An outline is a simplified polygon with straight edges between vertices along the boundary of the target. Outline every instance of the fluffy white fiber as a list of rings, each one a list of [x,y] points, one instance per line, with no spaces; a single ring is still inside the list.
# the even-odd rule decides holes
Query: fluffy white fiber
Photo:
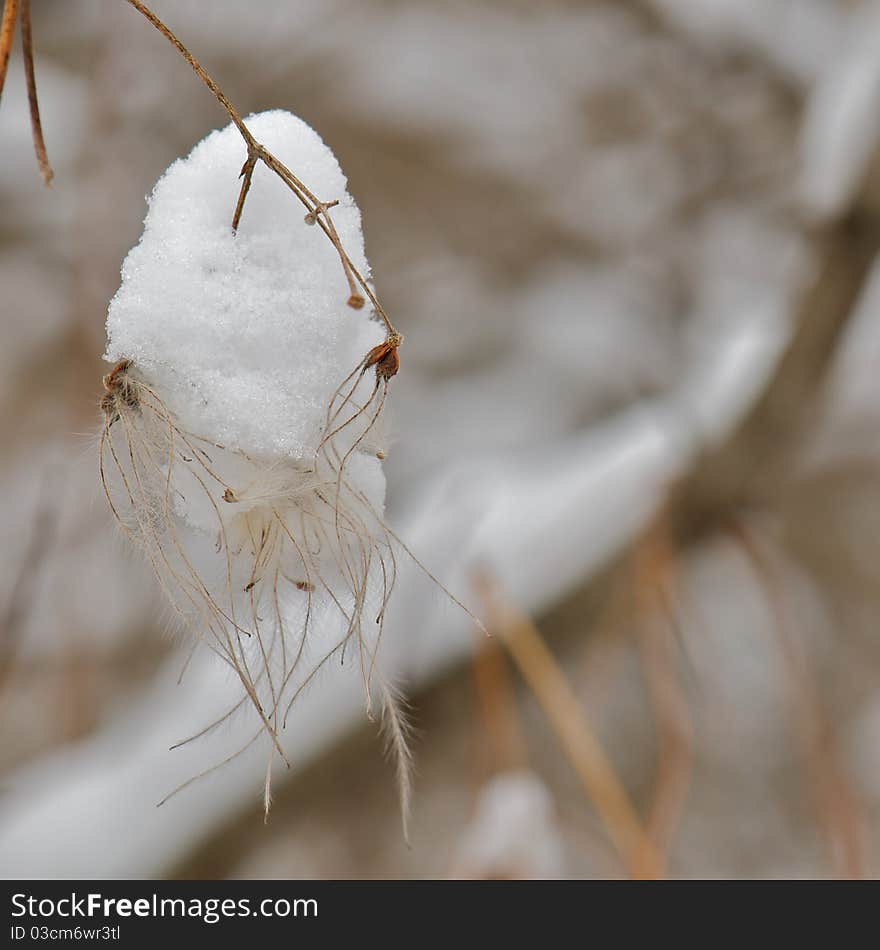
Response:
[[[278,177],[258,162],[238,233],[232,232],[230,224],[246,149],[238,130],[232,124],[207,136],[186,158],[174,162],[153,190],[141,240],[128,254],[122,269],[122,284],[109,307],[107,360],[130,359],[160,389],[167,404],[189,428],[227,446],[257,455],[305,457],[315,452],[330,395],[369,349],[383,340],[382,326],[346,305],[349,291],[337,252],[319,228],[304,223],[304,209]],[[356,267],[368,276],[360,215],[335,156],[310,127],[291,113],[273,110],[244,120],[253,134],[324,201],[340,200],[331,213],[341,241]]]

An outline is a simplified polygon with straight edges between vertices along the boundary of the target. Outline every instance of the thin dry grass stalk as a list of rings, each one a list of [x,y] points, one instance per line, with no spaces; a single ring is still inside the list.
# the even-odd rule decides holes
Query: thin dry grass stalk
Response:
[[[517,713],[516,704],[506,657],[496,639],[481,638],[480,648],[474,654],[472,664],[473,679],[480,717],[484,723],[488,740],[490,769],[495,772],[512,771],[525,768],[528,756]],[[485,760],[481,756],[480,763],[484,764]],[[482,778],[486,777],[484,768]]]
[[[741,519],[732,525],[732,536],[749,564],[766,598],[773,620],[782,659],[789,674],[794,704],[796,732],[801,742],[813,787],[818,816],[825,835],[833,867],[837,876],[848,879],[861,879],[869,876],[868,858],[870,846],[864,809],[842,766],[834,729],[825,712],[819,690],[802,643],[792,624],[791,610],[786,601],[784,581],[775,564],[776,558],[755,530]]]
[[[675,832],[680,822],[691,785],[693,729],[687,698],[677,676],[673,649],[677,620],[672,591],[676,583],[677,566],[667,522],[661,519],[638,544],[632,556],[635,579],[635,597],[638,612],[636,626],[644,673],[655,716],[658,744],[656,777],[647,820],[648,833],[667,863]]]
[[[663,862],[648,834],[625,788],[588,721],[564,674],[532,621],[516,608],[491,577],[482,572],[475,580],[485,607],[490,626],[507,647],[521,674],[547,715],[566,756],[576,772],[630,875],[638,879],[656,879],[665,876]]]

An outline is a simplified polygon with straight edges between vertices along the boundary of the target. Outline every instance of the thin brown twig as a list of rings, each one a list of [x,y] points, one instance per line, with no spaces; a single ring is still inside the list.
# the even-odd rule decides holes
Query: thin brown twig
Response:
[[[237,232],[246,199],[252,180],[253,173],[258,159],[258,154],[249,148],[248,152],[248,156],[242,168],[240,175],[242,179],[242,184],[232,220],[232,230]]]
[[[634,565],[638,614],[637,629],[647,685],[654,710],[658,742],[657,771],[647,822],[649,834],[666,861],[688,797],[691,780],[693,730],[686,697],[677,677],[670,648],[677,621],[669,587],[674,581],[675,559],[666,522],[662,522],[641,541],[634,555]]]
[[[0,22],[0,95],[1,97],[5,82],[13,41],[19,6],[19,0],[5,0],[2,18]]]
[[[54,173],[48,158],[41,122],[36,84],[34,62],[32,28],[30,10],[30,0],[21,0],[21,28],[26,82],[30,113],[33,146],[40,171],[45,185],[50,186]]]
[[[248,144],[256,146],[256,142],[239,115],[223,92],[190,52],[176,36],[151,9],[139,0],[125,0],[152,23],[154,27],[170,41],[214,95],[226,111]]]
[[[479,643],[472,660],[473,679],[478,706],[488,740],[490,768],[497,772],[502,772],[525,768],[528,759],[525,743],[517,715],[516,704],[506,657],[496,639],[488,639],[480,634]]]
[[[243,138],[248,154],[242,170],[243,181],[233,215],[232,228],[236,229],[240,222],[256,163],[260,160],[283,181],[307,209],[307,217],[316,222],[337,251],[349,288],[348,305],[355,309],[361,309],[367,299],[386,328],[389,338],[397,339],[397,346],[402,339],[395,329],[371,287],[353,263],[342,244],[328,210],[335,203],[320,200],[272,153],[256,140],[225,94],[184,44],[158,16],[140,0],[124,0],[148,20],[177,50],[223,107]]]
[[[741,519],[732,525],[731,534],[738,543],[766,597],[784,661],[790,673],[796,712],[796,726],[802,741],[821,821],[836,872],[840,877],[861,879],[868,876],[867,858],[869,847],[865,834],[866,822],[862,806],[853,790],[841,764],[834,730],[825,713],[819,692],[802,647],[791,625],[790,612],[786,604],[782,584],[769,554],[753,529]]]
[[[648,834],[627,792],[590,725],[567,679],[531,620],[513,606],[509,598],[501,594],[498,584],[483,572],[476,579],[491,624],[498,632],[527,683],[547,715],[566,755],[605,826],[630,875],[635,878],[660,878],[664,876],[663,862]]]

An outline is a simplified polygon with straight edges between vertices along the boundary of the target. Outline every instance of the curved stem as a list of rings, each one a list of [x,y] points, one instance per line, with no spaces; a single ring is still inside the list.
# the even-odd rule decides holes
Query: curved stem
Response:
[[[261,161],[283,181],[307,209],[306,221],[318,224],[338,253],[349,288],[348,305],[355,309],[361,309],[365,302],[361,289],[387,330],[389,337],[398,335],[390,320],[367,281],[354,265],[342,244],[328,210],[335,202],[323,202],[271,152],[257,141],[222,90],[188,49],[161,19],[140,0],[124,0],[148,20],[177,50],[212,93],[227,113],[241,135],[247,147],[248,155],[242,170],[243,180],[233,216],[232,225],[233,231],[238,228],[257,161]],[[7,4],[17,5],[17,0],[7,0]]]

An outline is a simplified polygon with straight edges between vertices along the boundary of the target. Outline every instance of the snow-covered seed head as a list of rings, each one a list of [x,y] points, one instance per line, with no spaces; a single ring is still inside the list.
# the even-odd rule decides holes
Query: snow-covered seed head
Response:
[[[109,308],[107,358],[116,365],[104,378],[101,472],[110,503],[121,526],[145,553],[181,623],[235,670],[260,729],[283,758],[280,733],[296,699],[325,665],[352,645],[369,712],[374,690],[387,707],[395,695],[381,681],[376,662],[383,620],[396,575],[395,554],[383,519],[385,483],[377,441],[389,378],[397,372],[400,337],[369,317],[352,315],[351,266],[368,278],[359,213],[335,157],[310,127],[287,112],[269,112],[246,119],[252,135],[323,197],[304,219],[285,184],[264,165],[255,166],[240,227],[233,232],[229,223],[237,176],[248,151],[234,125],[213,133],[168,170],[152,192],[142,238],[123,263],[121,285]],[[338,247],[312,225],[320,219],[347,252],[341,268]],[[393,713],[399,743],[406,731]],[[365,371],[375,365],[374,381]]]

